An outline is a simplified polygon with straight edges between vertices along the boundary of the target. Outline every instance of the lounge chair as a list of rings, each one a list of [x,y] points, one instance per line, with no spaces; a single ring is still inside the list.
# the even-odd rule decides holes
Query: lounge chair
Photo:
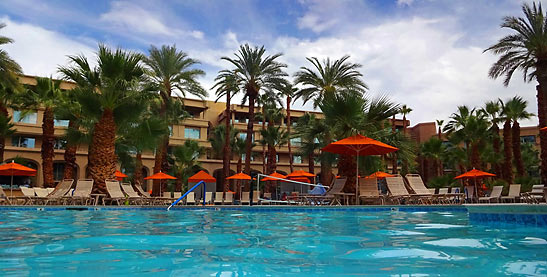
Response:
[[[67,196],[64,197],[65,203],[77,204],[78,202],[82,205],[88,205],[92,200],[90,194],[92,193],[93,185],[93,180],[91,179],[81,179],[77,181],[76,187],[71,195]]]
[[[233,204],[233,193],[229,193],[227,192],[225,196],[224,202],[223,203],[224,205],[229,204],[229,205]]]
[[[411,196],[413,196],[418,197],[418,201],[423,204],[432,204],[434,199],[434,194],[432,194],[430,190],[426,187],[420,175],[416,174],[407,174],[405,177],[408,182],[409,185],[414,192],[416,194]]]
[[[23,196],[13,197],[11,198],[17,200],[17,203],[19,203],[19,200],[23,200],[22,205],[30,205],[34,204],[34,201],[36,197],[35,193],[33,188],[24,187],[20,187],[21,193],[22,191]]]
[[[224,192],[215,192],[214,203],[215,204],[223,204],[223,196]],[[227,192],[226,194],[228,194]]]
[[[541,185],[533,185],[532,189],[530,192],[522,193],[521,195],[522,199],[526,201],[528,203],[539,203],[543,200],[545,200],[544,191],[544,185],[540,184]]]
[[[174,198],[177,199],[181,197],[182,196],[182,192],[174,192]]]
[[[497,202],[499,202],[503,188],[503,186],[494,186],[490,194],[490,196],[482,197],[479,198],[479,202],[486,202],[490,203],[494,200]]]
[[[46,189],[48,193],[49,194],[55,190],[55,188],[46,188]]]
[[[503,196],[500,198],[502,202],[509,201],[515,203],[517,199],[521,198],[520,197],[521,184],[511,184],[509,187],[508,195],[507,196]]]
[[[159,199],[162,199],[160,198],[152,197],[149,192],[144,191],[141,185],[137,184],[135,184],[135,189],[136,187],[137,191],[141,196],[143,200],[143,201],[147,201],[150,205],[154,205],[157,204]]]
[[[131,184],[132,183],[121,183],[121,187],[124,193],[128,196],[130,201],[136,204],[140,204],[141,205],[145,203],[150,203],[150,200],[146,198],[140,196],[133,188]]]
[[[399,176],[391,177],[387,177],[385,178],[389,192],[388,199],[389,200],[394,203],[401,204],[407,201],[407,200],[412,201],[411,196],[407,190],[405,186],[404,181],[401,175],[397,175]]]
[[[466,203],[474,203],[475,201],[474,197],[475,191],[475,187],[473,186],[465,186],[465,199]]]
[[[109,197],[104,197],[103,200],[103,205],[105,205],[105,202],[110,201],[110,205],[114,202],[116,202],[118,206],[121,202],[122,201],[126,200],[126,196],[125,195],[122,191],[119,182],[116,180],[105,180],[107,192],[108,192]]]
[[[195,192],[191,191],[193,192],[189,192],[185,198],[186,200],[186,204],[191,204],[195,205],[196,204],[195,193]]]
[[[48,200],[48,196],[51,190],[50,189],[50,188],[42,188],[35,187],[34,190],[36,196],[35,199],[35,204],[37,204],[41,203],[45,205],[46,204]],[[51,188],[52,189],[54,189],[55,188]]]
[[[368,200],[378,201],[379,199],[380,204],[384,205],[384,196],[379,193],[378,188],[377,178],[361,178],[359,184],[359,199],[365,202]]]
[[[241,195],[240,204],[249,204],[250,202],[250,192],[242,192]]]
[[[338,179],[334,179],[328,191],[323,195],[307,195],[302,197],[311,204],[318,205],[328,204],[329,205],[341,205],[341,203],[338,194],[343,193],[342,191],[346,182],[346,178],[340,178]]]
[[[72,179],[65,179],[58,183],[58,184],[54,190],[47,196],[47,200],[45,204],[47,204],[50,202],[59,203],[62,201],[63,197],[67,195],[71,189],[72,185],[75,181]]]
[[[11,202],[11,201],[5,193],[1,185],[0,187],[0,203],[6,203],[9,205],[13,204]]]

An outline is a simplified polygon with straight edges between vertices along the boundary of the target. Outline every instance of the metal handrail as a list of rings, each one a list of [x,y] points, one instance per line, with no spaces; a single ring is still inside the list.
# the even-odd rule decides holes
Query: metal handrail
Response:
[[[170,205],[167,209],[168,212],[172,206],[174,206],[183,199],[191,192],[195,189],[200,185],[202,184],[204,185],[203,194],[203,206],[205,206],[205,198],[206,188],[206,184],[204,181],[200,181],[189,190]]]

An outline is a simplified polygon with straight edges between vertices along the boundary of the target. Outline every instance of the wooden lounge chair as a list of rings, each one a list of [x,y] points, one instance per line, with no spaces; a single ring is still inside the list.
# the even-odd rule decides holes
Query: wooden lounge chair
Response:
[[[538,203],[543,202],[541,201],[545,199],[544,192],[544,185],[540,184],[541,185],[534,185],[532,186],[532,190],[530,192],[526,192],[521,194],[522,199],[526,201],[528,203]]]
[[[82,205],[88,205],[92,201],[90,195],[92,191],[93,185],[93,179],[81,179],[77,181],[76,187],[71,195],[65,196],[63,198],[65,204],[68,203],[75,204],[79,203]]]
[[[130,202],[141,205],[145,203],[150,203],[149,199],[142,197],[134,190],[131,184],[132,183],[121,183],[121,187],[123,191],[129,198]]]
[[[46,197],[48,198],[45,204],[47,204],[50,202],[57,203],[55,204],[60,204],[64,196],[68,194],[71,189],[72,185],[75,181],[72,179],[65,179],[58,183],[57,187]]]
[[[223,204],[224,198],[223,200],[223,196],[224,192],[215,192],[214,203],[215,204]]]
[[[515,203],[517,199],[521,198],[520,197],[521,184],[511,184],[509,187],[508,195],[507,196],[503,196],[500,198],[502,202],[506,202],[507,201]]]
[[[389,192],[388,199],[389,200],[394,203],[401,204],[406,201],[411,199],[411,197],[406,188],[404,184],[404,181],[401,175],[398,175],[394,177],[387,177],[385,178]]]
[[[503,186],[494,186],[490,194],[490,196],[485,197],[481,197],[479,198],[479,202],[486,202],[490,203],[494,200],[497,202],[499,202],[503,188]]]
[[[423,204],[432,204],[434,200],[434,196],[431,192],[425,185],[420,175],[416,174],[407,174],[405,177],[408,182],[409,185],[414,192],[416,194],[411,196],[413,196],[418,197],[418,201]]]
[[[8,198],[8,197],[5,193],[1,185],[0,188],[0,203],[5,204],[11,205],[12,204],[10,198]]]
[[[359,197],[364,203],[368,200],[377,201],[379,200],[379,203],[383,205],[384,203],[384,196],[379,193],[378,188],[377,178],[361,178],[359,184]]]
[[[116,180],[105,180],[106,186],[107,191],[109,196],[103,198],[103,204],[104,206],[107,201],[109,201],[111,205],[112,203],[116,202],[117,205],[120,205],[121,201],[127,200],[125,195],[122,191],[119,182]]]

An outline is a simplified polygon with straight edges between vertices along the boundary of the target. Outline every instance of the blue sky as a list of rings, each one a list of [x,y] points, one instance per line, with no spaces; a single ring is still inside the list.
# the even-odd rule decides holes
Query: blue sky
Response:
[[[504,15],[521,16],[520,1],[508,0],[422,0],[326,1],[312,0],[244,1],[202,1],[198,0],[178,1],[120,1],[2,0],[0,4],[0,21],[9,25],[0,32],[14,39],[15,43],[6,47],[7,52],[21,64],[26,75],[56,76],[56,66],[66,64],[66,55],[83,53],[91,58],[99,42],[145,53],[150,45],[173,44],[201,62],[200,67],[208,74],[201,80],[205,88],[210,88],[217,71],[230,66],[219,57],[233,55],[239,45],[246,42],[256,45],[265,45],[269,53],[283,52],[281,60],[288,65],[288,73],[293,74],[301,66],[309,66],[304,57],[339,58],[347,54],[352,62],[361,64],[365,82],[369,85],[371,95],[387,94],[396,102],[410,106],[414,110],[409,116],[413,124],[447,118],[460,105],[481,106],[485,101],[520,95],[529,101],[529,112],[536,112],[535,85],[523,83],[521,75],[516,75],[509,87],[502,87],[502,80],[492,80],[487,77],[488,68],[497,58],[482,51],[507,32],[498,27]],[[310,105],[296,103],[297,107],[310,109]],[[523,125],[537,124],[535,118]]]

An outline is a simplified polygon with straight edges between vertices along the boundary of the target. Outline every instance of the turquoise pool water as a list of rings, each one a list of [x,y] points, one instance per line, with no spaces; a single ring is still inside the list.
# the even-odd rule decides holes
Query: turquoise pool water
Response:
[[[287,212],[262,212],[195,210],[166,212],[162,211],[0,211],[0,276],[116,275],[121,276],[138,274],[164,276],[319,275],[392,275],[396,274],[481,276],[504,275],[547,275],[547,232],[546,228],[512,226],[501,229],[487,225],[472,226],[465,212],[319,212],[309,213]]]

